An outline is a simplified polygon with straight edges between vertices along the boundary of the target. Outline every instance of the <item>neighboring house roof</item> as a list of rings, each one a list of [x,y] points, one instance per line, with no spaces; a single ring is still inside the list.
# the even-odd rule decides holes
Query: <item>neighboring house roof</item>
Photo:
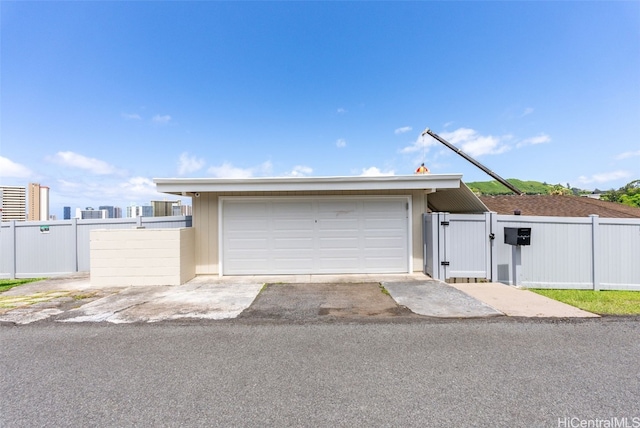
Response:
[[[215,178],[156,178],[154,181],[159,192],[188,196],[192,196],[199,192],[211,192],[219,195],[230,194],[236,195],[262,193],[269,195],[274,192],[297,195],[301,192],[321,192],[332,193],[346,191],[380,191],[382,195],[387,191],[409,191],[422,190],[428,195],[427,200],[431,210],[458,213],[487,212],[487,208],[461,180],[462,174],[415,174],[409,175],[377,176],[373,177],[361,176],[339,177],[260,177],[233,179]]]
[[[617,203],[598,200],[585,197],[558,195],[500,195],[498,196],[481,196],[480,200],[492,211],[502,214],[514,214],[514,210],[521,210],[521,215],[544,216],[579,217],[584,217],[594,214],[606,218],[640,218],[640,208],[632,207]]]

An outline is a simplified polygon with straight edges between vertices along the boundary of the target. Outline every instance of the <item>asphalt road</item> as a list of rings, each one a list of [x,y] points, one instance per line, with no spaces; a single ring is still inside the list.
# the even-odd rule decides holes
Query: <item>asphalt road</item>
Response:
[[[584,420],[615,419],[640,428],[640,321],[608,319],[575,322],[487,319],[458,321],[352,322],[323,323],[177,322],[126,325],[41,323],[22,326],[0,325],[0,427],[171,426],[415,426],[570,427]]]

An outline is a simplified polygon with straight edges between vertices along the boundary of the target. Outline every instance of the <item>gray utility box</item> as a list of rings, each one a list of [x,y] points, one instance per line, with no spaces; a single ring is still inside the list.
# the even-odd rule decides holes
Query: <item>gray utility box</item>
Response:
[[[531,228],[518,228],[504,227],[504,243],[507,244],[517,246],[526,245],[530,245],[531,241]]]

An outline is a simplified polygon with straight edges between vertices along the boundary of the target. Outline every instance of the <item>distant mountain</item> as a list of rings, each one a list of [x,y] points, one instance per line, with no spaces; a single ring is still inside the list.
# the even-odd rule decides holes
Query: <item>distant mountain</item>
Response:
[[[559,184],[553,185],[536,181],[524,181],[517,179],[507,179],[507,181],[526,194],[570,194],[581,193],[580,189],[570,189]],[[484,182],[470,182],[465,184],[475,193],[481,195],[506,195],[514,193],[506,187],[495,180]]]

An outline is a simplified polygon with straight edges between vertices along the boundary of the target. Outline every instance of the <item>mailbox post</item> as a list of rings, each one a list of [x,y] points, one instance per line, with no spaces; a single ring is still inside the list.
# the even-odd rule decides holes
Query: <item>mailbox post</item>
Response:
[[[531,228],[522,228],[504,227],[504,243],[512,246],[512,285],[516,286],[519,285],[519,277],[521,262],[521,246],[530,245],[531,243]]]

